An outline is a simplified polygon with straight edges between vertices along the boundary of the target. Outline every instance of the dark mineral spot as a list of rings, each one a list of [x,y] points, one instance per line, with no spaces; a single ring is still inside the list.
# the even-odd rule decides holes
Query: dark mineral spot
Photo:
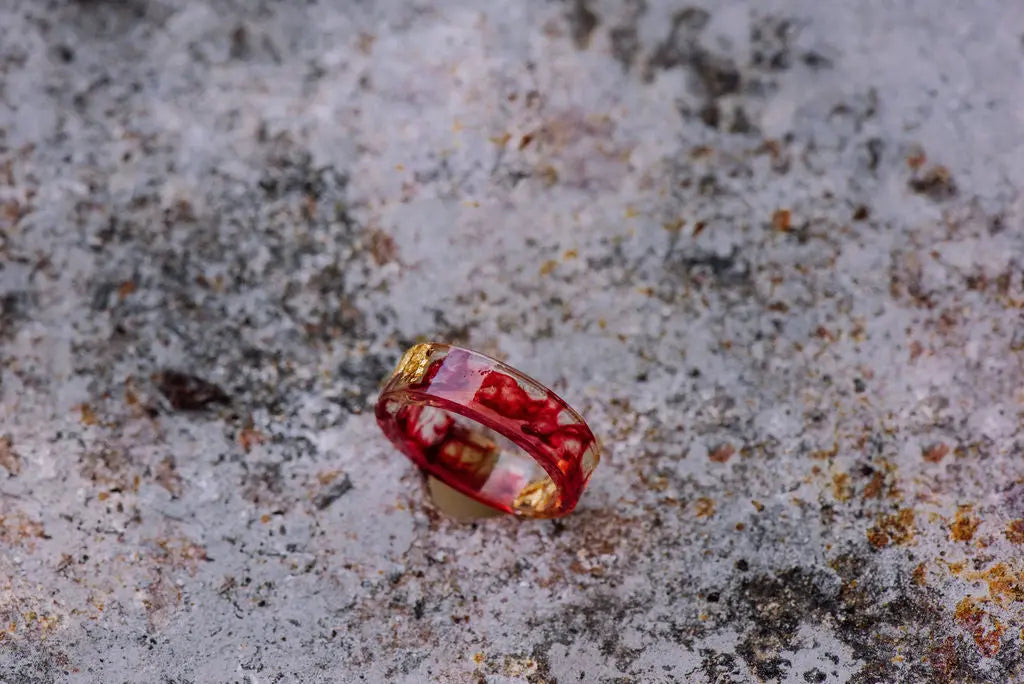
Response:
[[[353,488],[353,484],[347,474],[342,480],[331,485],[328,489],[317,496],[314,500],[314,505],[320,510],[325,509]]]
[[[740,90],[741,79],[739,71],[729,59],[703,51],[698,51],[693,58],[692,66],[706,96],[710,98],[715,98],[736,93]]]
[[[805,682],[818,683],[827,681],[827,676],[824,672],[817,668],[814,668],[803,673],[803,678]]]
[[[588,7],[588,0],[572,0],[572,6],[568,14],[568,19],[574,42],[579,49],[584,49],[589,46],[591,35],[599,23],[598,16]]]
[[[634,25],[617,26],[611,30],[609,35],[611,42],[611,46],[612,54],[622,66],[624,71],[628,71],[632,65],[640,46],[636,28]]]
[[[687,8],[675,13],[667,38],[656,47],[648,62],[644,75],[644,81],[653,82],[655,70],[669,70],[691,61],[698,52],[697,35],[708,22],[710,16],[705,10],[694,8]]]
[[[817,70],[829,68],[833,66],[832,60],[817,52],[811,51],[804,54],[801,59],[804,64],[812,69]]]
[[[211,404],[226,404],[230,403],[230,398],[218,385],[189,374],[172,370],[165,370],[155,374],[153,379],[158,389],[169,401],[175,410],[191,411],[200,410]]]
[[[923,195],[936,202],[952,199],[957,193],[957,188],[951,174],[945,166],[934,166],[922,175],[916,176],[909,181],[909,187],[913,192]]]
[[[247,31],[244,25],[238,25],[232,32],[230,38],[230,47],[229,54],[232,59],[245,60],[250,56],[251,52]]]

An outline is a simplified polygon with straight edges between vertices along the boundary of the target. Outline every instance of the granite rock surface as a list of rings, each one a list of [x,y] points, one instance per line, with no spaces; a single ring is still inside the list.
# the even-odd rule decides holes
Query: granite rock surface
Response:
[[[9,0],[0,6],[0,682],[899,682],[1010,682],[1024,679],[1024,10],[1006,0],[881,2],[600,0],[311,2],[123,0]],[[585,415],[607,451],[577,512],[564,520],[455,522],[437,513],[418,474],[379,434],[371,410],[379,384],[408,345],[424,338],[473,346],[546,381]]]

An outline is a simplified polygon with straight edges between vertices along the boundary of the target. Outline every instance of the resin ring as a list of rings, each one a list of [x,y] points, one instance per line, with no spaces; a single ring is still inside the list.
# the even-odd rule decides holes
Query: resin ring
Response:
[[[426,343],[408,349],[382,391],[375,410],[378,422],[392,443],[426,472],[471,498],[499,510],[529,517],[557,517],[571,513],[600,457],[595,436],[577,412],[547,388],[505,364],[480,353],[450,345]]]

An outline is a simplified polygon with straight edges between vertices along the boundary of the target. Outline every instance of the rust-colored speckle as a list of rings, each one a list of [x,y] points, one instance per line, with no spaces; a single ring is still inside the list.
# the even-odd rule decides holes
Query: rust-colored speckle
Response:
[[[10,476],[15,476],[19,474],[21,470],[21,459],[18,453],[14,451],[13,444],[13,440],[10,435],[0,435],[0,467],[5,468]]]
[[[247,454],[254,446],[262,444],[267,441],[267,436],[263,433],[251,427],[245,427],[240,430],[237,436],[237,442]]]
[[[119,286],[117,290],[119,301],[124,301],[129,296],[137,290],[136,284],[132,281],[124,281]]]
[[[915,529],[915,514],[912,508],[904,508],[894,514],[878,516],[875,525],[867,531],[867,536],[870,543],[877,548],[882,548],[891,544],[906,544],[913,540]]]
[[[934,443],[925,448],[922,453],[922,458],[928,462],[937,463],[941,461],[950,451],[949,446],[943,443]]]
[[[828,449],[822,449],[811,452],[811,457],[818,460],[827,460],[833,458],[838,454],[839,448],[838,442],[833,442],[833,445]]]
[[[920,586],[927,586],[926,571],[926,564],[922,562],[917,565],[912,574],[913,583]]]
[[[81,422],[85,425],[93,426],[99,424],[99,421],[93,409],[87,404],[82,403],[79,407],[81,418]]]
[[[926,156],[923,150],[916,146],[906,157],[906,163],[911,169],[915,170],[921,167],[926,162]]]
[[[731,456],[735,454],[735,449],[730,443],[721,443],[711,450],[708,455],[709,460],[719,463],[724,463],[728,461]]]
[[[374,229],[369,232],[369,245],[371,253],[375,263],[379,266],[384,265],[393,261],[397,258],[398,249],[394,239],[387,233],[379,229]]]
[[[713,515],[715,511],[715,504],[712,499],[705,497],[700,497],[696,503],[696,513],[697,517],[709,517]]]
[[[775,230],[785,232],[790,230],[791,226],[791,212],[787,209],[780,209],[775,211],[772,217],[772,225]]]
[[[751,503],[758,512],[762,512],[765,508],[764,504],[759,501],[755,500],[751,500]]]
[[[966,542],[972,539],[977,528],[981,522],[979,519],[972,515],[973,506],[960,506],[950,526],[950,538],[956,541],[962,541]]]
[[[539,271],[541,275],[548,275],[552,272],[557,268],[558,264],[555,260],[547,260],[540,267]]]
[[[1024,519],[1017,519],[1009,522],[1004,530],[1004,534],[1007,540],[1014,544],[1024,544]]]

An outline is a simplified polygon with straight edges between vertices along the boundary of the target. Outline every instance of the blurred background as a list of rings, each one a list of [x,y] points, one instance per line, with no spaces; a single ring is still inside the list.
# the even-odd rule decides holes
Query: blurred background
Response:
[[[1024,321],[1024,10],[1018,2],[676,2],[671,0],[475,2],[58,1],[8,0],[0,6],[0,680],[14,682],[747,682],[1006,682],[1024,679],[1024,456],[1022,444]],[[455,520],[438,513],[419,474],[381,435],[371,414],[378,387],[409,343],[429,339],[465,345],[499,357],[548,384],[582,412],[608,449],[576,513],[559,521]]]

